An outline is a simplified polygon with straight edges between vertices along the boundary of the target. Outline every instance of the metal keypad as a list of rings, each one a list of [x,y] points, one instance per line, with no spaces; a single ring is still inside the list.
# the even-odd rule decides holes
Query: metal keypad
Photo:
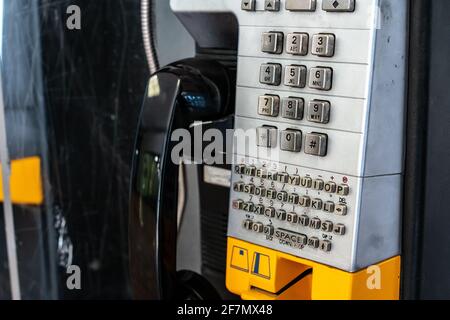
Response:
[[[282,68],[281,64],[267,63],[269,64],[265,64],[261,65],[260,70],[260,82],[263,84],[273,85],[275,86],[280,85],[281,81],[281,78]]]
[[[275,54],[279,54],[282,53],[283,49],[283,40],[284,36],[282,32],[266,32],[262,34],[261,39],[261,48],[262,52]]]
[[[334,243],[347,235],[347,225],[341,221],[348,215],[348,207],[342,203],[346,197],[337,194],[347,187],[350,195],[350,186],[346,184],[339,184],[333,181],[325,183],[324,179],[306,174],[299,175],[294,173],[281,170],[270,170],[271,165],[263,166],[252,164],[237,164],[234,171],[239,175],[239,179],[233,182],[233,199],[231,207],[239,214],[241,230],[249,232],[255,236],[266,237],[272,241],[281,241],[298,250],[317,250],[325,253],[333,252]],[[327,195],[334,191],[336,202],[330,201]],[[264,177],[259,181],[253,180],[254,177]],[[285,187],[291,185],[290,190]],[[284,135],[282,130],[280,136]]]
[[[305,66],[297,65],[290,65],[285,67],[285,72],[284,85],[292,87],[303,88],[306,86],[306,82],[307,70]]]
[[[253,143],[247,149],[236,148],[232,155],[238,159],[233,162],[256,166],[255,175],[232,173],[232,182],[228,236],[248,242],[351,272],[357,271],[371,263],[376,263],[397,253],[395,237],[396,213],[387,202],[394,202],[398,195],[390,194],[377,184],[402,182],[389,175],[376,176],[378,168],[396,176],[399,171],[394,159],[380,165],[365,161],[367,152],[376,152],[380,141],[374,132],[380,127],[367,126],[367,118],[380,124],[380,114],[399,116],[401,96],[389,91],[394,108],[386,108],[387,103],[372,104],[386,100],[377,84],[387,83],[400,90],[402,80],[395,75],[404,71],[404,62],[392,55],[407,56],[401,46],[402,38],[396,31],[405,14],[396,0],[392,5],[396,13],[394,19],[383,20],[383,28],[379,29],[373,19],[378,13],[377,1],[329,0],[286,0],[282,1],[256,0],[252,13],[240,11],[234,4],[232,8],[240,25],[237,77],[236,129],[254,134],[255,128],[259,128],[257,146]],[[297,130],[302,136],[300,147],[287,138],[289,130]],[[373,234],[389,240],[377,248],[370,240]],[[372,210],[372,203],[364,203],[377,197],[386,201],[379,201],[381,211]],[[242,222],[248,219],[257,225],[256,230],[242,228]],[[271,95],[278,97],[263,105],[260,98]],[[273,42],[266,37],[271,34],[279,38]],[[367,222],[380,222],[368,228]],[[273,126],[269,134],[265,126]],[[396,133],[387,127],[397,140]],[[298,73],[297,66],[305,67]],[[260,227],[257,223],[263,223],[263,233]],[[384,72],[374,73],[374,68]],[[384,40],[391,36],[391,43]],[[384,225],[382,221],[393,222]]]

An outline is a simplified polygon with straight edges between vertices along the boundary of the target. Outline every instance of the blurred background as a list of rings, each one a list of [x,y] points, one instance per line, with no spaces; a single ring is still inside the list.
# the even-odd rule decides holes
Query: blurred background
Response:
[[[127,220],[130,166],[137,121],[149,73],[142,40],[140,0],[0,0],[2,35],[1,47],[2,75],[7,144],[10,160],[37,155],[41,157],[46,198],[43,206],[11,205],[15,223],[18,266],[22,299],[131,299],[128,275]],[[156,41],[161,66],[194,55],[194,42],[169,9],[169,0],[155,0],[154,6],[157,28]],[[11,299],[4,220],[3,212],[0,216],[0,299]],[[82,271],[82,290],[66,290],[66,268],[70,263],[78,265]],[[81,10],[81,30],[69,30],[66,26],[69,5],[77,5]]]

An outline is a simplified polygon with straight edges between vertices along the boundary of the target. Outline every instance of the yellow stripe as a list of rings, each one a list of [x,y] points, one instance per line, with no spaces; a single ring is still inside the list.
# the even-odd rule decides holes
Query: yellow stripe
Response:
[[[18,205],[41,205],[44,199],[41,170],[41,161],[39,157],[32,157],[12,161],[11,164],[10,191],[12,203]],[[2,173],[0,170],[0,202],[4,202],[3,186]]]

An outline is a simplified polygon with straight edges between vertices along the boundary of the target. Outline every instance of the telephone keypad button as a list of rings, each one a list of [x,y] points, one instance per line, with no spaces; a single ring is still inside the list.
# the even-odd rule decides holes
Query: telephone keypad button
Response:
[[[325,67],[315,67],[310,69],[309,83],[309,87],[312,89],[327,91],[331,90],[332,86],[333,71],[331,68]]]
[[[303,207],[309,207],[311,202],[311,201],[310,197],[306,196],[301,196],[298,202],[299,205]]]
[[[313,229],[319,230],[321,227],[321,220],[318,218],[314,218],[310,220],[310,227]]]
[[[355,0],[338,0],[340,1],[332,0],[323,0],[322,4],[322,8],[324,11],[337,12],[353,12],[355,9]]]
[[[263,179],[267,179],[267,174],[268,174],[266,169],[257,169],[256,173],[256,177]]]
[[[281,183],[286,184],[284,183],[288,183],[289,179],[289,174],[285,172],[279,172],[281,173],[277,173],[277,178],[276,180]]]
[[[305,188],[311,188],[312,184],[312,178],[308,177],[302,177],[301,180],[300,185]]]
[[[348,209],[346,205],[341,204],[337,204],[335,207],[335,213],[339,215],[344,216],[347,214]]]
[[[289,129],[281,132],[280,139],[280,146],[281,150],[291,152],[300,152],[301,150],[302,138],[302,132],[298,130],[293,130]]]
[[[288,202],[291,204],[295,204],[294,205],[298,204],[299,199],[299,195],[297,194],[291,193],[293,194],[289,194],[288,198]]]
[[[284,36],[282,32],[266,32],[262,34],[261,41],[261,48],[262,52],[274,54],[281,54],[283,50],[283,42]]]
[[[255,190],[255,186],[252,184],[247,184],[249,185],[245,185],[244,188],[244,193],[251,194],[251,195],[254,194]]]
[[[233,200],[232,204],[232,208],[236,210],[241,210],[243,206],[244,201],[242,200]]]
[[[285,210],[284,210],[281,209],[276,211],[276,219],[280,221],[285,221],[286,219],[286,215],[287,215]]]
[[[322,157],[326,155],[327,151],[327,145],[328,139],[327,135],[318,133],[308,133],[310,134],[306,134],[305,143],[304,149],[306,154],[317,156],[321,156]]]
[[[299,224],[304,227],[308,227],[309,225],[310,220],[308,216],[306,215],[301,215],[298,220]]]
[[[235,168],[235,173],[243,175],[241,174],[244,174],[246,167],[246,165],[242,164],[238,165],[236,165]]]
[[[296,175],[291,175],[290,174],[288,183],[291,185],[297,186],[300,185],[300,180],[301,180],[300,176]]]
[[[286,51],[288,54],[297,55],[303,55],[301,56],[307,55],[308,51],[309,41],[309,35],[306,33],[292,33],[287,35],[286,47]]]
[[[256,172],[256,167],[254,166],[247,166],[244,171],[244,174],[247,176],[251,176],[251,177],[255,176]]]
[[[302,120],[304,116],[304,99],[300,98],[291,97],[283,99],[282,106],[281,116],[286,119],[297,120]]]
[[[341,224],[336,224],[333,230],[333,232],[337,235],[345,235],[346,229],[345,225]]]
[[[316,0],[286,0],[286,10],[293,11],[315,11],[316,9]]]
[[[324,186],[324,181],[320,179],[315,179],[313,182],[313,189],[320,191],[323,190]]]
[[[279,11],[280,9],[280,0],[265,0],[265,2],[264,7],[266,11]]]
[[[257,128],[257,146],[261,147],[270,148],[275,148],[277,144],[277,129],[273,127],[264,126],[262,127]]]
[[[317,210],[321,210],[323,205],[323,201],[320,199],[313,199],[311,203],[311,208]]]
[[[253,222],[253,221],[248,219],[243,222],[243,227],[246,229],[251,231],[252,230]]]
[[[324,241],[320,241],[320,245],[319,246],[320,250],[324,251],[325,252],[330,252],[332,247],[332,243],[328,240],[322,240]]]
[[[305,66],[297,65],[290,65],[285,67],[285,72],[284,85],[297,88],[303,88],[306,86],[307,70]]]
[[[275,200],[277,196],[277,191],[274,189],[269,189],[266,191],[266,195],[268,199]]]
[[[242,206],[242,210],[247,212],[249,213],[253,213],[255,208],[254,204],[251,202],[244,202]]]
[[[335,208],[335,204],[333,202],[329,201],[325,202],[323,211],[327,212],[328,213],[333,213]]]
[[[337,194],[342,196],[346,196],[348,195],[350,190],[348,185],[341,185],[337,186]]]
[[[265,197],[266,195],[266,189],[263,187],[255,187],[254,194],[255,196],[260,197]]]
[[[288,198],[288,193],[285,191],[281,191],[277,193],[277,200],[281,202],[287,202]]]
[[[255,11],[256,9],[256,0],[242,0],[241,3],[241,9],[245,11]]]
[[[260,222],[256,222],[258,223],[253,223],[252,228],[253,231],[257,233],[263,233],[264,229],[264,225]]]
[[[236,192],[243,192],[244,188],[244,185],[246,185],[242,182],[237,182],[233,184],[233,190]]]
[[[333,57],[333,56],[335,52],[335,35],[331,34],[317,34],[312,36],[312,43],[311,54],[322,57]]]
[[[255,214],[259,215],[263,215],[264,213],[265,207],[263,205],[259,204],[260,205],[256,205],[254,211]]]
[[[298,220],[298,217],[296,213],[295,212],[291,212],[287,214],[287,216],[286,221],[293,224],[297,224]]]
[[[270,225],[266,225],[264,228],[264,234],[268,235],[269,236],[273,236],[275,231],[274,227]]]
[[[336,191],[337,186],[335,182],[330,181],[325,184],[324,189],[327,193],[335,193]]]
[[[265,64],[261,65],[260,70],[260,83],[270,85],[276,86],[280,85],[281,81],[281,78],[282,68],[281,64],[267,63],[269,64]]]
[[[265,209],[264,214],[266,217],[270,218],[274,218],[276,214],[276,212],[275,208],[271,207],[269,207]]]
[[[311,122],[323,124],[327,124],[329,121],[330,115],[330,111],[331,107],[330,102],[326,101],[314,100],[309,102],[308,107],[308,112],[307,118],[309,122]]]
[[[308,239],[308,246],[312,248],[316,249],[318,248],[320,244],[320,240],[316,237],[312,237]]]
[[[265,96],[260,96],[258,102],[258,114],[260,115],[272,117],[277,117],[279,114],[280,98],[279,96],[271,95],[263,95]]]
[[[324,232],[332,232],[333,230],[333,223],[330,221],[326,221],[324,222],[323,222],[321,226],[321,230]]]

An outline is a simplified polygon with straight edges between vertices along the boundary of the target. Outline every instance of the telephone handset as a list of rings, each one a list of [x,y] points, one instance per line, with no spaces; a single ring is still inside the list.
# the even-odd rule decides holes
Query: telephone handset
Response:
[[[177,273],[176,265],[178,177],[179,164],[172,161],[171,152],[173,145],[171,135],[174,130],[182,128],[187,130],[193,121],[210,121],[219,119],[227,114],[231,103],[232,82],[226,69],[216,61],[204,59],[188,59],[167,66],[153,75],[149,81],[141,112],[136,140],[131,183],[129,227],[130,270],[132,285],[135,297],[141,299],[167,299],[182,298],[197,299],[218,297],[213,288],[201,276],[191,273]]]

